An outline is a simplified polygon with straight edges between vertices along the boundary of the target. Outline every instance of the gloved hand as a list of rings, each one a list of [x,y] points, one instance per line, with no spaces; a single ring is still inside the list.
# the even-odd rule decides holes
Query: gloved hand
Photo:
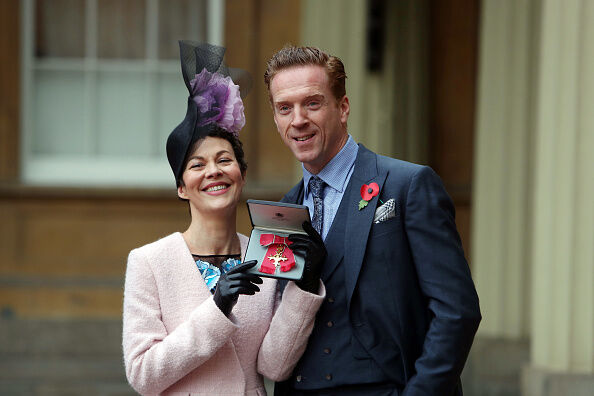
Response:
[[[317,294],[319,290],[319,282],[321,274],[322,266],[327,256],[327,252],[322,238],[318,232],[314,229],[310,222],[306,221],[302,226],[307,235],[299,234],[292,234],[287,238],[293,243],[289,246],[293,251],[304,255],[305,259],[305,265],[302,279],[295,283],[303,290],[312,293]]]
[[[243,272],[257,264],[257,260],[252,260],[240,264],[234,267],[226,273],[221,276],[217,284],[213,299],[218,308],[228,317],[237,301],[239,294],[252,295],[260,290],[256,284],[262,284],[262,280],[259,276]]]

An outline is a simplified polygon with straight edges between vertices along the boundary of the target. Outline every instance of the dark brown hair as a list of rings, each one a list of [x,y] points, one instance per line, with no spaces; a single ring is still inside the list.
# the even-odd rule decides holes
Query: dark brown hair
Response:
[[[270,84],[275,75],[281,71],[292,67],[314,65],[323,67],[326,71],[328,77],[331,90],[337,100],[341,99],[346,93],[345,83],[346,75],[342,61],[337,57],[330,55],[318,48],[312,47],[297,47],[288,45],[283,48],[274,54],[267,63],[267,67],[263,77],[268,90],[270,100],[272,101],[270,94]]]

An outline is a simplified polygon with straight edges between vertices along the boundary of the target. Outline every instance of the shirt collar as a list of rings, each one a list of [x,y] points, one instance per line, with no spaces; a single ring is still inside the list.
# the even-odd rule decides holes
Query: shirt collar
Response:
[[[348,174],[355,162],[359,147],[350,134],[348,140],[338,154],[334,156],[316,176],[320,178],[329,186],[339,192],[342,193],[346,187]],[[304,188],[304,196],[308,196],[309,192],[309,181],[314,175],[307,170],[302,164]]]

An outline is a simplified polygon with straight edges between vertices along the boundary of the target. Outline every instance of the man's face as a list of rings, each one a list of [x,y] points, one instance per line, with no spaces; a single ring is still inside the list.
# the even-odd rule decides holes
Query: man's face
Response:
[[[349,102],[346,96],[338,100],[334,96],[330,88],[328,77],[324,68],[320,66],[309,65],[289,68],[281,71],[275,75],[270,84],[270,92],[272,103],[275,123],[283,141],[291,150],[298,161],[302,162],[307,170],[314,174],[318,174],[330,160],[337,154],[347,141],[348,137],[346,126],[349,113]]]

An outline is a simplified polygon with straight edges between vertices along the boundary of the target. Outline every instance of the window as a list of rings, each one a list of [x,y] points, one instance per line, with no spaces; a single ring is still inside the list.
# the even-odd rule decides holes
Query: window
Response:
[[[170,187],[175,184],[166,158],[165,143],[167,136],[185,115],[187,94],[179,66],[178,38],[222,44],[224,2],[216,0],[23,0],[22,5],[23,46],[22,57],[22,182],[34,184],[97,186],[101,185],[154,186]]]

